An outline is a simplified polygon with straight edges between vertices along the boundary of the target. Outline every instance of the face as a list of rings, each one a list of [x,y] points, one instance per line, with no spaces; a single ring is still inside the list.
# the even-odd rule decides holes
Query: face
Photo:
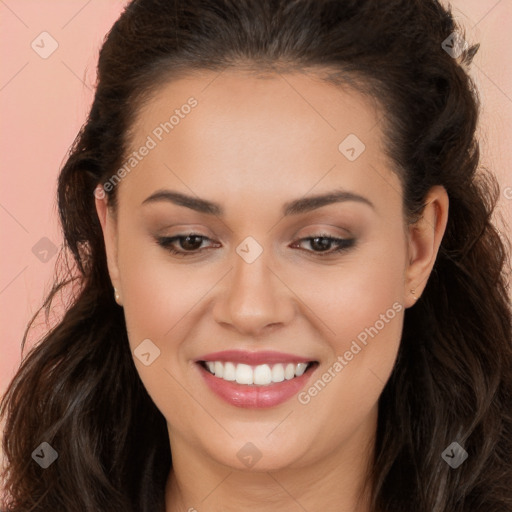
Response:
[[[374,438],[378,399],[393,367],[399,346],[404,312],[420,294],[433,262],[442,222],[433,213],[426,229],[408,227],[403,219],[401,182],[384,156],[378,109],[360,94],[328,85],[311,75],[293,74],[257,77],[238,71],[226,71],[219,75],[207,72],[169,83],[142,109],[133,128],[132,155],[117,185],[118,207],[115,214],[98,198],[97,207],[104,231],[110,275],[120,295],[135,365],[146,388],[167,421],[173,457],[192,456],[234,468],[248,469],[254,456],[259,470],[302,467],[328,459]]]

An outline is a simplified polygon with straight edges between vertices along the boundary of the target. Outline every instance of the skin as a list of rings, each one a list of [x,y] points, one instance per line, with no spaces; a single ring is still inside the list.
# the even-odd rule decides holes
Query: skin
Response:
[[[174,464],[166,488],[166,512],[188,511],[281,510],[368,511],[365,472],[374,448],[378,399],[393,367],[399,345],[404,312],[421,294],[433,266],[446,225],[449,201],[442,186],[431,189],[422,218],[412,226],[403,219],[401,183],[383,154],[378,108],[366,97],[322,82],[311,73],[262,76],[231,70],[218,74],[203,72],[165,84],[140,112],[134,126],[132,145],[136,151],[156,127],[193,96],[199,103],[118,185],[118,210],[114,212],[104,199],[96,199],[97,212],[103,229],[110,275],[124,310],[132,352],[147,337],[160,349],[160,356],[148,367],[133,357],[144,385],[167,421]],[[374,325],[396,303],[400,310],[328,384],[305,405],[295,397],[278,406],[256,410],[239,408],[223,402],[204,385],[194,359],[209,352],[229,349],[286,351],[320,362],[307,387],[331,367],[364,329]],[[374,207],[358,201],[338,202],[285,218],[281,210],[287,202],[341,188],[368,199]],[[223,215],[208,215],[164,200],[141,204],[148,196],[163,188],[217,202],[225,210]],[[155,242],[155,236],[203,235],[202,252],[179,258]],[[356,239],[354,247],[327,256],[308,238],[321,235]],[[367,149],[351,162],[337,148],[348,134],[356,134]],[[235,252],[238,245],[250,235],[264,250],[254,262],[248,263]],[[250,469],[236,455],[248,441],[255,445],[262,458]]]

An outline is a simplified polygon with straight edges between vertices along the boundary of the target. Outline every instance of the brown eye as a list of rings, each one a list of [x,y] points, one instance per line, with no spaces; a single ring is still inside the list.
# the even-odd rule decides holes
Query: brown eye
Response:
[[[178,235],[171,237],[160,237],[155,239],[157,243],[172,254],[180,256],[190,256],[201,253],[209,247],[200,247],[204,241],[211,241],[208,237],[193,233],[189,234]],[[218,243],[216,246],[220,246]]]
[[[204,237],[197,235],[192,234],[185,237],[180,237],[178,238],[180,245],[184,250],[189,251],[193,251],[199,249],[202,243]]]
[[[311,247],[316,251],[328,251],[331,247],[333,243],[333,239],[332,239],[325,237],[316,237],[311,239]]]
[[[304,242],[308,242],[312,250],[308,251],[321,255],[329,255],[343,251],[352,247],[355,243],[355,239],[344,239],[333,237],[326,235],[318,235],[316,236],[304,238],[296,242],[295,246],[299,245]],[[335,249],[332,249],[333,245]]]

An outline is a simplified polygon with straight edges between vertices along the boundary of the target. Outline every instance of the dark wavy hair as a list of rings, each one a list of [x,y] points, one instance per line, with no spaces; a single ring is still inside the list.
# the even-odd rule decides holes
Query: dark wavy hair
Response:
[[[100,53],[96,91],[91,110],[68,155],[58,180],[58,205],[65,241],[52,290],[38,313],[49,313],[61,291],[74,289],[62,317],[27,354],[3,398],[0,411],[4,421],[5,511],[155,512],[164,510],[164,487],[172,463],[166,421],[145,390],[132,360],[122,308],[116,305],[107,267],[102,231],[95,209],[93,190],[115,173],[129,151],[129,134],[140,108],[164,83],[197,70],[220,71],[238,67],[270,72],[300,71],[314,73],[329,82],[361,92],[382,105],[385,147],[402,182],[404,213],[409,222],[421,213],[428,190],[440,184],[448,191],[450,206],[448,225],[435,265],[422,297],[406,312],[398,359],[380,397],[376,448],[369,478],[372,483],[372,512],[503,512],[512,510],[512,341],[507,279],[508,268],[507,247],[490,219],[500,192],[494,176],[479,164],[479,145],[475,135],[480,106],[477,89],[466,71],[480,45],[468,45],[456,60],[441,45],[454,32],[464,36],[450,9],[433,0],[135,0],[128,4],[107,36]],[[33,451],[44,440],[58,451],[58,460],[44,471],[30,458]],[[440,455],[455,440],[470,456],[458,469],[452,469]],[[115,208],[116,186],[107,197]],[[36,316],[25,331],[22,348]]]

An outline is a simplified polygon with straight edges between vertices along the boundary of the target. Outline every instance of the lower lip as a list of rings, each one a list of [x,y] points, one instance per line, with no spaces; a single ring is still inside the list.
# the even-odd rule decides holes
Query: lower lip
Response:
[[[203,378],[208,386],[215,394],[228,403],[236,407],[257,409],[273,407],[282,404],[298,393],[305,385],[314,371],[317,365],[315,364],[308,368],[302,376],[281,382],[262,386],[250,385],[244,385],[229,381],[216,377],[198,363],[199,370]]]

